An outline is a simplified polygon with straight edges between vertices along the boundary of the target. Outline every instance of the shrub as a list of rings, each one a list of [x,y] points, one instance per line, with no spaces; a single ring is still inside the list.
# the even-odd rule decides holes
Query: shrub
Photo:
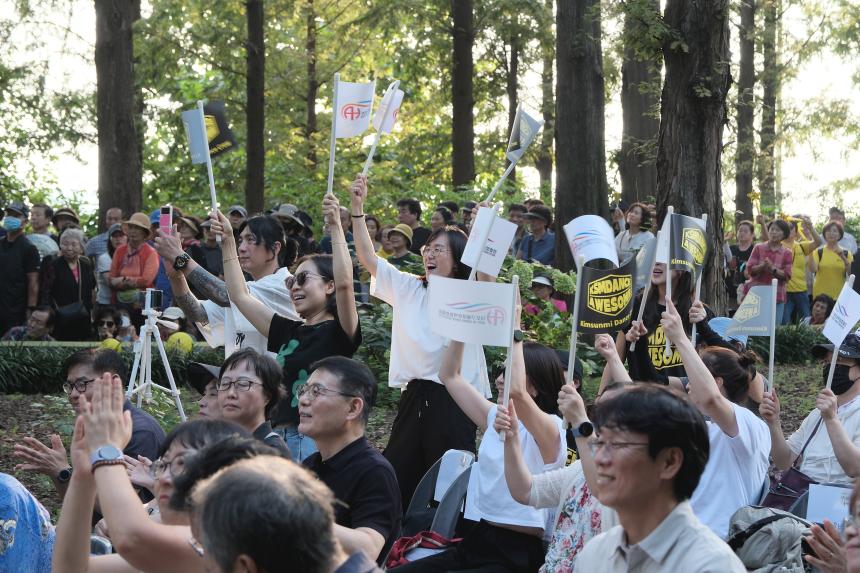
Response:
[[[779,363],[796,364],[804,364],[810,362],[812,358],[810,351],[813,345],[828,342],[819,330],[806,325],[798,325],[777,326],[775,340],[775,361]],[[770,348],[769,350],[770,341],[769,337],[750,337],[748,346],[761,356],[765,363],[769,360]]]

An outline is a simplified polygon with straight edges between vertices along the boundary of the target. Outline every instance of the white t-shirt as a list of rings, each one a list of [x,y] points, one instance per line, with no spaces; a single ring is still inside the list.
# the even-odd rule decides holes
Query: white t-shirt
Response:
[[[96,262],[97,299],[97,304],[110,305],[112,302],[112,295],[113,291],[108,283],[108,278],[103,274],[110,271],[112,259],[106,251],[98,256]]]
[[[392,338],[388,380],[389,387],[405,387],[410,380],[421,379],[441,383],[438,375],[444,351],[450,340],[431,331],[429,324],[428,301],[428,289],[416,275],[401,272],[381,257],[377,257],[377,274],[371,281],[370,294],[393,306]],[[486,397],[491,397],[490,388],[483,348],[479,345],[465,344],[460,375]]]
[[[729,437],[712,421],[707,422],[710,446],[710,455],[703,473],[690,501],[696,517],[722,539],[727,538],[730,518],[739,507],[756,503],[768,471],[771,446],[770,432],[765,422],[748,409],[732,403],[739,431],[735,437]]]
[[[622,230],[616,237],[615,242],[619,262],[623,263],[638,252],[648,241],[655,237],[650,231],[644,230],[632,235],[629,230]]]
[[[241,348],[253,348],[260,353],[267,353],[273,357],[277,355],[267,351],[267,340],[242,314],[231,301],[230,310],[206,299],[201,303],[207,312],[208,324],[196,323],[207,343],[213,348],[223,345],[225,349],[225,358]],[[278,314],[291,320],[300,321],[303,320],[295,311],[291,297],[285,285],[285,279],[292,275],[286,267],[281,267],[278,271],[259,280],[247,282],[250,294]]]
[[[799,470],[814,480],[820,483],[833,483],[853,485],[854,480],[846,474],[835,455],[825,423],[823,421],[804,452],[803,458]],[[837,416],[850,440],[855,446],[860,447],[860,398],[855,398],[837,408]],[[794,456],[798,455],[820,419],[820,411],[816,408],[806,417],[799,428],[786,440]]]
[[[476,521],[482,519],[503,524],[545,528],[550,509],[538,509],[528,505],[522,505],[513,499],[506,482],[504,471],[504,447],[493,427],[498,407],[493,405],[487,413],[487,430],[484,434],[479,448],[477,462],[472,466],[466,498],[465,518]],[[538,444],[522,423],[518,422],[519,438],[524,460],[530,473],[536,474],[562,467],[567,458],[567,449],[562,419],[554,415],[559,433],[557,455],[555,460],[548,464],[544,463]]]

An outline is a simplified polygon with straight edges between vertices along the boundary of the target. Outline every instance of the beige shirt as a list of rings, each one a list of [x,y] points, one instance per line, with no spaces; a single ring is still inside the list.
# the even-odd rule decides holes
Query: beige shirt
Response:
[[[823,421],[805,451],[799,470],[819,483],[835,483],[849,485],[853,485],[853,479],[847,475],[837,459],[825,425]],[[837,408],[837,416],[851,442],[856,446],[860,447],[860,396],[855,398]],[[787,442],[793,455],[797,456],[812,433],[821,417],[819,409],[814,409],[804,420],[799,428],[788,438]]]
[[[595,537],[584,547],[577,560],[577,571],[599,571],[603,573],[652,573],[673,572],[696,573],[745,573],[746,569],[738,558],[725,543],[695,517],[687,500],[677,506],[647,537],[637,544],[628,546],[623,528],[619,525]]]

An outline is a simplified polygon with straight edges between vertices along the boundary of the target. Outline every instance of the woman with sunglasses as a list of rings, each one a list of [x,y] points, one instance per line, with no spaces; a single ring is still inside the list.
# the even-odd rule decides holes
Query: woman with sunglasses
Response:
[[[190,519],[187,511],[175,511],[168,504],[174,489],[173,480],[183,472],[186,459],[205,446],[236,435],[247,436],[247,432],[234,424],[220,420],[197,420],[179,425],[167,436],[158,459],[152,466],[157,507],[160,523],[149,515],[135,493],[121,458],[110,460],[110,450],[120,451],[129,440],[131,433],[130,418],[122,412],[123,390],[118,379],[111,380],[109,374],[96,381],[92,403],[86,401],[76,422],[71,448],[73,471],[60,515],[53,557],[53,571],[60,573],[95,572],[125,573],[136,572],[183,573],[204,571],[204,563],[188,542],[191,538]],[[117,554],[90,556],[90,522],[96,495],[110,530],[111,540]]]
[[[119,313],[115,307],[111,306],[102,306],[97,309],[94,324],[98,340],[117,339],[120,326],[121,318]]]
[[[476,425],[460,408],[445,389],[438,375],[448,339],[431,331],[428,309],[428,277],[432,275],[450,278],[467,279],[471,268],[459,262],[467,241],[466,235],[456,227],[448,226],[432,232],[422,248],[424,275],[419,276],[401,271],[376,254],[365,220],[364,208],[368,194],[366,177],[360,175],[351,185],[351,213],[356,252],[362,266],[374,277],[370,294],[393,306],[391,355],[389,369],[389,386],[404,388],[384,455],[394,467],[401,491],[403,507],[407,507],[414,491],[425,472],[449,449],[475,450]],[[491,396],[482,346],[466,345],[462,366],[462,377],[485,397]]]
[[[326,194],[323,203],[323,212],[331,232],[333,255],[309,255],[302,259],[294,275],[287,278],[285,283],[297,312],[305,322],[291,320],[278,314],[249,294],[236,256],[235,241],[223,229],[229,229],[229,222],[220,212],[212,223],[212,231],[224,235],[222,244],[225,277],[230,299],[255,328],[268,339],[268,350],[277,353],[277,360],[283,370],[283,383],[286,388],[286,394],[272,414],[271,422],[276,431],[284,438],[295,460],[300,461],[317,450],[312,440],[298,432],[298,399],[297,388],[307,381],[310,365],[320,359],[334,355],[351,357],[361,343],[360,325],[354,297],[353,267],[340,217],[340,206],[333,194]]]

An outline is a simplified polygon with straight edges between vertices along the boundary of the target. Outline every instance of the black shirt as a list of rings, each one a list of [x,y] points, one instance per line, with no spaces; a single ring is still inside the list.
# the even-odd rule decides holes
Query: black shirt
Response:
[[[131,438],[123,453],[136,459],[138,455],[143,456],[153,461],[157,459],[163,442],[165,438],[165,432],[154,418],[146,412],[132,405],[127,399],[122,410],[131,412],[132,428]]]
[[[220,246],[216,244],[214,247],[210,247],[203,243],[201,243],[200,248],[203,254],[204,262],[201,266],[213,275],[217,277],[223,277],[223,270],[222,251]]]
[[[7,326],[15,326],[23,324],[27,305],[28,285],[27,275],[38,271],[40,260],[39,253],[36,247],[22,234],[13,242],[9,242],[8,235],[0,240],[0,272],[2,276],[0,283],[0,322],[10,322]]]
[[[360,325],[353,340],[345,333],[338,320],[329,320],[313,325],[308,325],[275,314],[271,322],[268,340],[268,350],[277,353],[276,359],[283,369],[283,383],[286,389],[286,394],[274,412],[271,420],[273,425],[298,424],[298,396],[296,392],[297,387],[307,382],[310,365],[323,358],[335,355],[351,357],[362,341]]]
[[[413,236],[410,247],[411,251],[417,254],[420,254],[420,249],[427,241],[431,234],[431,230],[427,228],[419,226],[419,227],[413,229]]]
[[[281,436],[274,432],[269,422],[264,421],[253,433],[254,438],[261,441],[279,451],[285,458],[291,458],[290,450]]]
[[[362,527],[373,529],[382,535],[386,541],[377,560],[384,559],[395,540],[400,536],[402,511],[401,496],[394,470],[390,463],[362,436],[345,447],[327,460],[323,461],[320,452],[313,453],[301,463],[312,471],[331,489],[339,503],[335,504],[335,522],[342,526],[354,529]]]
[[[736,269],[730,273],[731,281],[731,285],[735,291],[739,285],[743,284],[746,280],[744,273],[747,263],[754,247],[756,243],[752,243],[748,249],[743,250],[737,245],[731,245],[730,249],[733,259],[736,259]],[[729,294],[736,294],[737,292]]]

